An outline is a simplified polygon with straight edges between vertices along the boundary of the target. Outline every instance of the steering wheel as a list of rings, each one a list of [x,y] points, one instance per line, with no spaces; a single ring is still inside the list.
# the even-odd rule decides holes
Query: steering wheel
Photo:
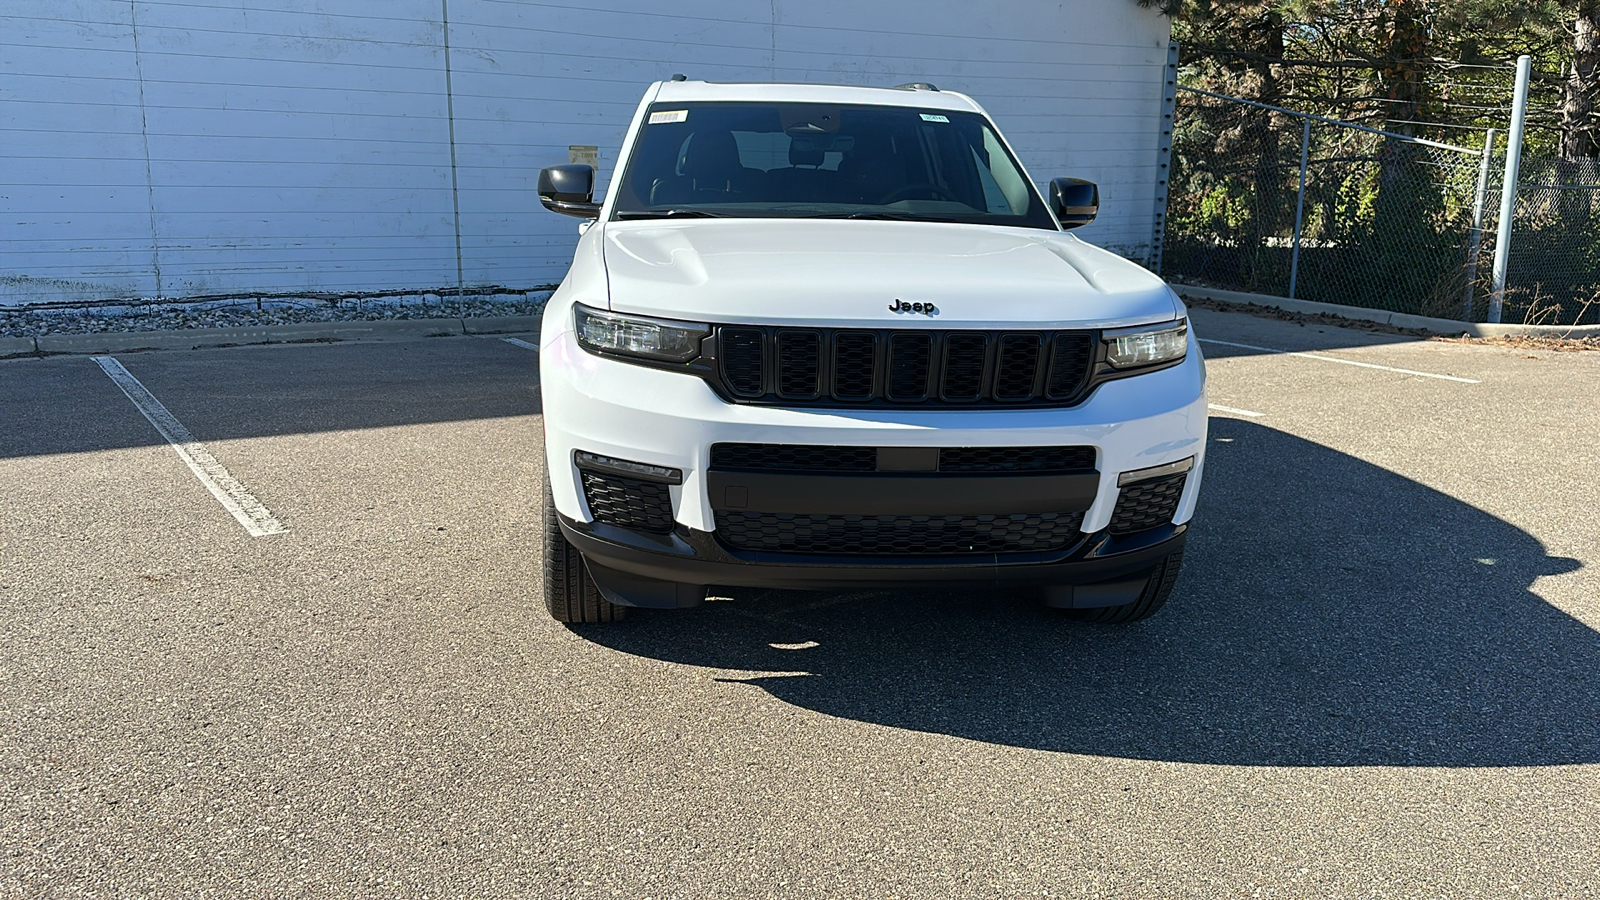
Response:
[[[875,202],[880,205],[891,203],[903,199],[908,199],[909,195],[921,191],[926,191],[935,195],[934,199],[941,199],[953,201],[957,199],[941,186],[930,182],[921,182],[907,185],[893,191]]]

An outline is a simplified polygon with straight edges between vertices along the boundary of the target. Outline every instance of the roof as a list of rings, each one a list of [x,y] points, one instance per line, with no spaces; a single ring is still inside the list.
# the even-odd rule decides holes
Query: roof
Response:
[[[681,102],[738,100],[902,106],[929,109],[982,112],[982,108],[969,97],[959,92],[841,85],[772,83],[719,83],[700,81],[666,81],[657,83],[658,91],[653,102]]]

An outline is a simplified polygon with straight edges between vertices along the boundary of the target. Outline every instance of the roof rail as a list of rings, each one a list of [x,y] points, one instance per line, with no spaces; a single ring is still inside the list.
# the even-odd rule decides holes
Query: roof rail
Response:
[[[939,88],[931,83],[923,82],[911,82],[894,86],[894,89],[916,91],[924,91],[939,92]]]

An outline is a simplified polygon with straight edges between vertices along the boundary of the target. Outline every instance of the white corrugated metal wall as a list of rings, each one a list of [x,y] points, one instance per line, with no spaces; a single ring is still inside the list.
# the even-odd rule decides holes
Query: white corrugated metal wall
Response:
[[[770,0],[686,0],[670,5],[628,0],[384,0],[5,0],[0,21],[0,305],[143,297],[535,286],[560,280],[575,242],[574,221],[542,211],[532,189],[540,166],[567,161],[571,144],[599,146],[603,185],[644,85],[678,71],[698,79],[891,84],[921,79],[974,95],[994,115],[1037,179],[1070,173],[1102,184],[1102,218],[1080,234],[1132,258],[1148,253],[1154,201],[1159,106],[1168,35],[1167,20],[1131,0],[1018,0],[983,5],[957,0]]]

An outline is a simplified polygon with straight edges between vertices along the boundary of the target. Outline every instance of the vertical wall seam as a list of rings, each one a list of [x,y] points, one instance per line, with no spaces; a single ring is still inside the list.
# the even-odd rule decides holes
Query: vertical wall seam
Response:
[[[443,43],[448,130],[451,172],[452,194],[458,290],[464,289],[464,278],[457,152],[453,105],[453,91],[450,40],[450,27],[448,13],[448,0],[441,0],[442,8]]]
[[[776,33],[778,13],[778,0],[771,0],[770,7],[771,18],[769,62],[769,81],[777,82],[776,71]]]
[[[145,93],[136,14],[136,0],[130,0],[130,27],[133,41],[136,76],[139,92],[139,107],[141,119],[141,135],[146,172],[148,209],[152,256],[151,260],[155,283],[156,299],[164,295],[159,251],[160,246],[154,197],[153,174],[148,133]]]

